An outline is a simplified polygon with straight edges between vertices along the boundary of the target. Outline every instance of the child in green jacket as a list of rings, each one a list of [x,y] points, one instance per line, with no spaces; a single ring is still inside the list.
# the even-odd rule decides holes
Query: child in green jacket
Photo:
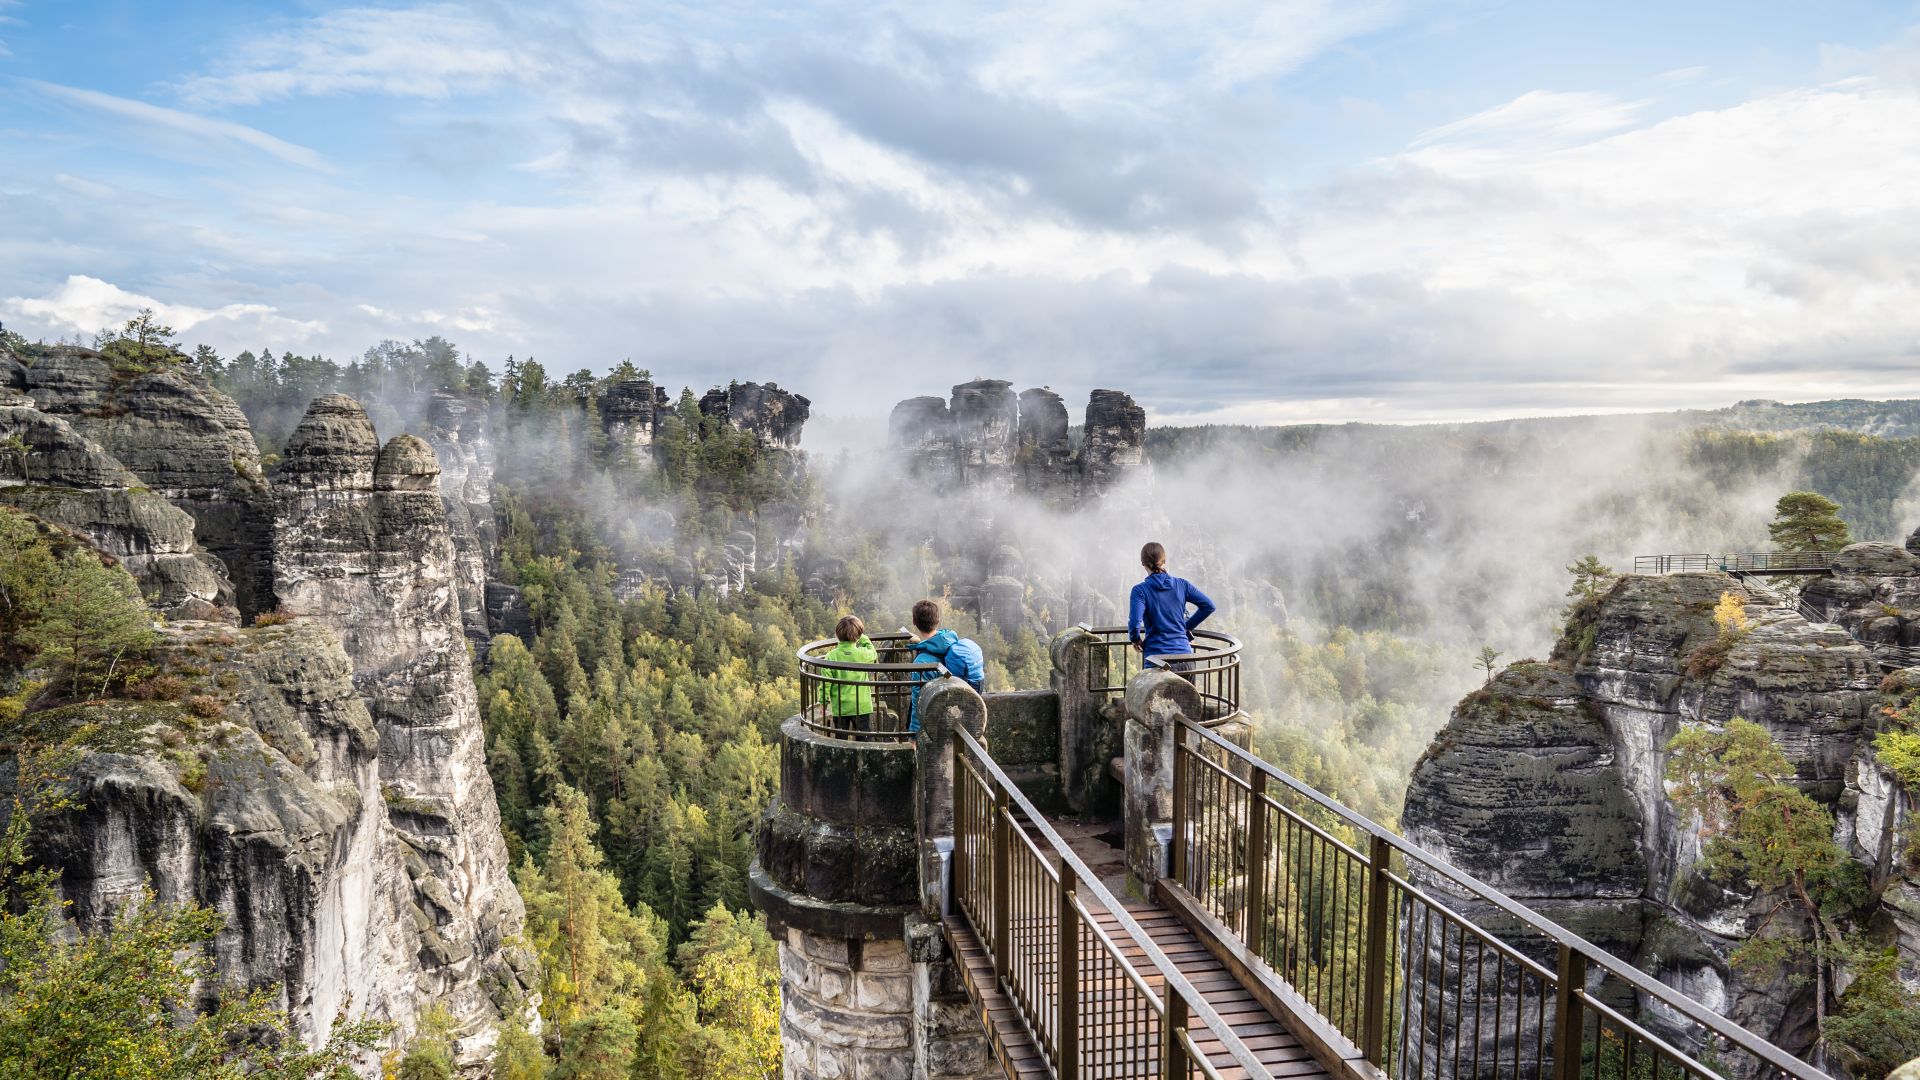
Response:
[[[835,681],[825,683],[818,689],[818,700],[824,703],[839,726],[861,731],[872,731],[873,689],[863,684],[872,682],[869,671],[828,670],[827,676]],[[878,653],[865,634],[863,622],[857,616],[847,615],[836,624],[837,645],[823,656],[825,660],[844,663],[878,664]]]

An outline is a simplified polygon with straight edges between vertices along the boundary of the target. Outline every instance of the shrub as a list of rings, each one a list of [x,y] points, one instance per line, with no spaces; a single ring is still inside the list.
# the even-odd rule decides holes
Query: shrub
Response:
[[[254,617],[253,626],[259,628],[268,627],[290,623],[296,618],[295,614],[282,608],[277,608],[273,610],[261,612]]]
[[[186,682],[178,675],[169,673],[152,677],[131,685],[127,691],[127,695],[135,700],[152,701],[178,701],[186,696],[189,688]]]
[[[187,698],[186,707],[189,712],[196,716],[206,719],[218,718],[224,714],[225,704],[219,699],[210,695],[200,694]]]

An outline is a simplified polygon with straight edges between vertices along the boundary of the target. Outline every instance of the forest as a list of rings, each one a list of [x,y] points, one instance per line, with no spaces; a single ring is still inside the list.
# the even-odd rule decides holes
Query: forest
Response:
[[[313,395],[343,391],[365,400],[382,435],[419,423],[427,394],[447,390],[487,404],[497,447],[498,578],[519,587],[532,629],[493,639],[478,677],[488,756],[531,944],[544,962],[543,1034],[504,1032],[497,1075],[513,1079],[774,1077],[780,1071],[778,976],[773,945],[745,898],[754,824],[777,785],[777,729],[798,699],[795,650],[851,609],[875,627],[902,623],[912,599],[949,590],[927,543],[851,511],[872,499],[837,461],[825,467],[701,413],[691,387],[678,393],[648,448],[608,440],[596,403],[616,381],[653,376],[629,363],[556,377],[536,360],[509,358],[496,370],[440,338],[379,344],[349,364],[264,350],[225,357],[203,345],[180,359],[241,403],[270,461]],[[1397,822],[1408,773],[1455,701],[1481,681],[1487,657],[1542,656],[1564,617],[1570,568],[1593,551],[1615,566],[1646,544],[1756,546],[1776,496],[1800,488],[1830,495],[1858,538],[1893,538],[1911,526],[1920,437],[1791,428],[1739,430],[1707,421],[1538,421],[1469,428],[1148,429],[1159,517],[1210,580],[1276,586],[1287,610],[1244,603],[1219,617],[1247,645],[1247,704],[1261,755],[1375,820]],[[1044,686],[1049,675],[1045,626],[1006,632],[960,609],[950,623],[986,648],[990,690]],[[36,614],[45,659],[8,657],[15,674],[56,661],[76,679],[96,678],[86,650],[52,628],[83,616]],[[753,534],[760,557],[745,588],[722,590],[696,584],[739,532]],[[452,1075],[445,1038],[428,1023],[390,1068],[409,1080]],[[1015,509],[1030,533],[1053,532],[1079,553],[1112,519]],[[319,1076],[377,1033],[349,1028],[317,1057],[259,1065]],[[16,679],[0,713],[17,734],[58,714]],[[84,588],[95,620],[125,622],[125,581]],[[204,913],[180,912],[145,947],[205,937]],[[91,565],[45,538],[20,543],[36,567]],[[1226,523],[1181,500],[1237,498],[1253,512]],[[88,727],[78,723],[44,747],[49,776]],[[0,863],[18,897],[46,885],[19,861]],[[92,963],[86,943],[58,945],[47,966]],[[208,1024],[258,1023],[257,1004],[240,1003]],[[808,547],[832,551],[832,573],[802,572]],[[1190,471],[1225,457],[1240,463],[1198,484]],[[1119,589],[1126,570],[1104,565],[1087,572]],[[175,960],[166,977],[190,986],[195,969]],[[123,350],[147,346],[119,335],[97,344]],[[31,995],[13,993],[5,1010],[35,1008]],[[1610,466],[1581,471],[1600,445]],[[99,696],[127,694],[124,673]],[[1510,550],[1487,557],[1489,536]]]

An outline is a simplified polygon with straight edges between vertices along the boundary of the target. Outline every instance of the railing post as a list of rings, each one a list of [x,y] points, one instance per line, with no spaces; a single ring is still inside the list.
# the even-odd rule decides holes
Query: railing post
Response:
[[[1268,840],[1266,797],[1268,775],[1264,769],[1255,768],[1252,775],[1247,840],[1247,881],[1243,938],[1249,952],[1257,958],[1264,958],[1264,945],[1267,899],[1266,851]]]
[[[1581,1070],[1584,1029],[1582,1006],[1586,977],[1586,958],[1582,954],[1562,943],[1559,948],[1556,994],[1556,1006],[1553,1080],[1579,1080]]]
[[[1189,825],[1187,818],[1189,772],[1185,756],[1186,743],[1183,724],[1176,718],[1170,725],[1169,736],[1172,741],[1172,831],[1170,859],[1170,874],[1174,881],[1184,885],[1187,881],[1187,846],[1185,839]]]
[[[1163,1016],[1162,1080],[1189,1080],[1190,1069],[1185,1046],[1180,1037],[1186,1030],[1189,1022],[1188,1005],[1183,995],[1169,986],[1163,988],[1165,1007]]]
[[[1386,1019],[1386,975],[1390,894],[1389,865],[1391,847],[1382,836],[1372,835],[1369,853],[1369,872],[1363,996],[1363,1030],[1360,1048],[1367,1062],[1384,1067]]]
[[[1065,857],[1056,860],[1059,883],[1057,902],[1058,943],[1056,1001],[1058,1012],[1055,1031],[1057,1035],[1057,1075],[1065,1080],[1074,1080],[1078,1077],[1079,959],[1079,919],[1075,903],[1077,875]]]
[[[992,935],[991,952],[995,973],[1003,981],[1010,975],[1009,959],[1011,814],[1008,795],[996,781],[994,786],[992,846]]]

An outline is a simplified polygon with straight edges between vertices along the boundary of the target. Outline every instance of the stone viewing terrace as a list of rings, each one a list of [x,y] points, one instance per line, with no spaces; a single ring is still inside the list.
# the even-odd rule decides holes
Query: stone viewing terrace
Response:
[[[916,669],[890,639],[880,664],[864,666],[876,703],[871,731],[837,722],[824,703],[856,681],[823,659],[825,642],[802,649],[804,711],[783,726],[781,791],[759,833],[750,889],[780,943],[787,1078],[1186,1077],[1494,1078],[1659,1080],[1709,1076],[1821,1078],[1821,1072],[1251,754],[1249,724],[1240,707],[1241,644],[1228,634],[1201,633],[1191,656],[1140,658],[1118,629],[1080,626],[1055,638],[1049,688],[981,695],[956,678],[936,677],[921,685],[918,734],[906,735],[903,720]]]

